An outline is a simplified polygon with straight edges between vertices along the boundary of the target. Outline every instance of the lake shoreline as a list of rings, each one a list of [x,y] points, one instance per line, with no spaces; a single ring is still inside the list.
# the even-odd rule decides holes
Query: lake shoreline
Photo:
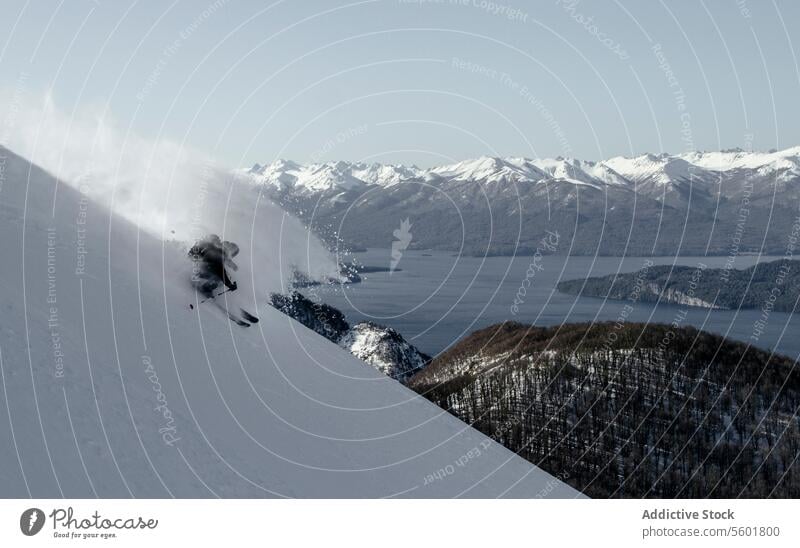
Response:
[[[561,294],[556,287],[559,281],[637,271],[648,261],[665,266],[707,264],[709,268],[722,267],[729,258],[693,256],[661,257],[599,257],[543,255],[533,279],[525,275],[531,267],[532,257],[455,257],[448,253],[428,250],[405,250],[395,272],[378,272],[364,275],[361,283],[347,286],[321,286],[308,289],[326,303],[339,309],[353,322],[371,321],[392,327],[427,354],[437,355],[474,331],[496,323],[510,320],[545,326],[616,319],[626,302]],[[761,314],[761,310],[712,310],[691,306],[682,323],[739,341],[748,341]],[[800,329],[800,316],[774,311],[756,345],[760,348],[776,350],[787,356],[800,355],[800,341],[791,340],[786,334]],[[681,309],[678,305],[641,302],[635,304],[629,321],[670,324]],[[390,249],[371,248],[357,255],[358,262],[368,266],[389,267],[391,259]],[[757,263],[781,259],[777,256],[742,255],[737,257],[734,268],[745,269]],[[512,313],[512,306],[521,286],[526,293],[516,315]]]

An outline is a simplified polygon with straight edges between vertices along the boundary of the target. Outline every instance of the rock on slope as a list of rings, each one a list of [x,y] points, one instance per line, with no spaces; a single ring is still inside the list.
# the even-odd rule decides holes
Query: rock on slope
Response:
[[[421,352],[393,329],[370,322],[361,322],[351,327],[340,311],[326,304],[315,302],[298,292],[293,292],[289,295],[271,294],[271,305],[310,329],[327,338],[390,377],[403,382],[426,365],[430,361],[430,357]]]
[[[389,376],[402,382],[423,368],[429,362],[430,357],[420,352],[417,348],[410,344],[394,329],[378,325],[372,322],[360,322],[354,326],[338,341],[339,345],[351,352],[354,356],[367,362]]]

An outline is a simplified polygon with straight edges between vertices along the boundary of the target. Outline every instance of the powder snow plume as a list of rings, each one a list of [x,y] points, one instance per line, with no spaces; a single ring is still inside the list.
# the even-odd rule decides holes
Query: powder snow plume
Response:
[[[38,98],[12,96],[11,92],[0,92],[0,99],[13,98],[0,108],[0,114],[14,120],[13,131],[7,131],[7,147],[41,166],[120,216],[138,225],[140,229],[167,241],[177,241],[185,251],[200,237],[213,233],[240,246],[238,281],[245,293],[259,299],[268,292],[285,290],[294,270],[303,272],[315,280],[339,277],[336,261],[316,237],[310,234],[300,222],[260,195],[258,189],[232,170],[216,164],[212,158],[165,139],[152,141],[127,131],[100,107],[84,108],[69,113],[59,108],[48,94]]]

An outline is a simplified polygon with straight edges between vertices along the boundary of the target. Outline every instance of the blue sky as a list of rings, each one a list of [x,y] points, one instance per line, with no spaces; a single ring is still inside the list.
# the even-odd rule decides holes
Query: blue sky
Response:
[[[81,112],[88,107],[105,114],[119,126],[148,139],[182,142],[230,166],[246,166],[283,157],[299,161],[345,159],[429,165],[483,155],[546,157],[562,155],[593,159],[646,152],[725,149],[730,147],[783,148],[800,144],[800,72],[798,68],[800,3],[789,0],[650,1],[388,0],[354,2],[290,0],[271,3],[233,0],[111,2],[107,0],[5,1],[0,29],[0,90],[23,86],[26,96],[48,95],[63,112]]]

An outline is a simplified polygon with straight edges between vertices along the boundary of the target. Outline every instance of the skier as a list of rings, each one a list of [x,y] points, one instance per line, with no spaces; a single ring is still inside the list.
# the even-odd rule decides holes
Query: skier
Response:
[[[234,243],[227,241],[223,241],[214,233],[197,242],[190,250],[189,255],[194,262],[192,281],[200,293],[207,297],[216,297],[216,291],[223,286],[232,292],[237,289],[237,283],[231,280],[227,269],[238,270],[232,259],[239,253],[239,247]]]
[[[232,260],[239,252],[239,246],[229,241],[222,241],[218,235],[212,234],[194,244],[188,253],[194,264],[192,278],[192,283],[199,293],[205,297],[200,303],[210,300],[215,302],[217,297],[229,291],[236,291],[238,287],[237,283],[231,279],[228,270],[235,271],[239,268]],[[239,325],[245,327],[260,320],[257,317],[240,308],[240,315],[234,315],[225,306],[217,304],[226,311],[230,319]],[[190,309],[194,309],[194,305],[190,304]]]

